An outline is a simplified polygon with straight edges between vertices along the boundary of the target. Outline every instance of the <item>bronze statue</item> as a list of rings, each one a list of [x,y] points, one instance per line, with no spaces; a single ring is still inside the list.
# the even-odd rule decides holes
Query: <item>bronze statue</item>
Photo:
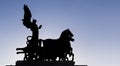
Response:
[[[22,19],[23,23],[24,26],[32,31],[32,36],[27,36],[32,38],[29,40],[27,38],[27,47],[25,47],[24,52],[25,52],[25,56],[24,60],[26,60],[26,58],[29,58],[29,60],[33,60],[34,57],[36,53],[38,45],[39,33],[39,29],[43,26],[41,25],[38,27],[37,23],[36,25],[37,20],[33,19],[32,23],[31,20],[31,18],[32,16],[30,11],[28,7],[26,6],[28,5],[24,5],[24,19]],[[19,50],[21,49],[16,49]],[[36,58],[35,57],[35,59],[36,59]]]
[[[31,61],[35,60],[44,61],[56,61],[58,60],[56,60],[58,56],[59,60],[58,61],[69,61],[69,57],[68,59],[67,55],[72,56],[72,60],[71,61],[75,60],[74,59],[74,55],[72,51],[74,49],[72,49],[70,41],[74,41],[72,32],[68,29],[67,29],[63,31],[58,39],[50,39],[42,40],[44,39],[39,39],[39,29],[41,29],[42,25],[39,26],[36,24],[37,20],[35,19],[34,18],[31,22],[31,17],[32,17],[31,13],[28,7],[26,6],[28,5],[24,5],[24,18],[22,19],[23,23],[24,26],[32,31],[32,36],[28,36],[27,39],[26,43],[27,45],[26,47],[22,48],[18,48],[15,50],[21,50],[17,52],[17,54],[24,53],[25,57],[24,56],[24,61]],[[41,46],[41,43],[43,43],[43,46]]]

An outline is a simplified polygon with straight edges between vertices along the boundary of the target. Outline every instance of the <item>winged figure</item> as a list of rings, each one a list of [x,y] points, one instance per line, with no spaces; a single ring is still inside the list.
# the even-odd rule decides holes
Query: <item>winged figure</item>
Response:
[[[32,16],[30,10],[27,5],[24,5],[24,18],[22,19],[23,23],[24,26],[28,28],[30,28],[31,24],[31,18]]]

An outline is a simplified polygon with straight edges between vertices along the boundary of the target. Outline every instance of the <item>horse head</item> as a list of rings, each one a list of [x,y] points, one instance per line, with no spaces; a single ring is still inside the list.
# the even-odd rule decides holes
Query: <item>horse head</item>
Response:
[[[74,36],[70,30],[68,29],[67,29],[63,31],[61,35],[62,38],[64,38],[64,40],[73,41],[75,40],[73,38]]]

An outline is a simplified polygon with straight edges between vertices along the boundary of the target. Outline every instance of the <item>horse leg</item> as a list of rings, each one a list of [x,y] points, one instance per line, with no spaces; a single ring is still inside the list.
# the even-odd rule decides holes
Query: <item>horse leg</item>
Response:
[[[72,61],[74,61],[74,54],[72,52]]]
[[[26,61],[26,54],[25,52],[24,59],[22,60]]]

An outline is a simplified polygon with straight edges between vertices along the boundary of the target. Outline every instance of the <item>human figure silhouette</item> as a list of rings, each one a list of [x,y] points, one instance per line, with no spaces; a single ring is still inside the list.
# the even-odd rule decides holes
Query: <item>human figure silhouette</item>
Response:
[[[27,36],[32,38],[28,41],[27,40],[28,43],[26,44],[28,44],[26,48],[28,51],[28,55],[27,53],[28,57],[28,60],[33,60],[33,58],[37,59],[35,57],[38,47],[39,34],[39,30],[42,26],[43,25],[38,26],[36,23],[37,21],[38,20],[34,19],[33,20],[31,23],[31,18],[32,16],[30,11],[28,7],[26,6],[28,5],[24,5],[24,19],[22,19],[23,23],[24,26],[32,31],[32,36]],[[39,46],[41,46],[40,44]]]
[[[38,45],[39,34],[39,30],[42,26],[41,24],[38,28],[38,25],[35,23],[37,22],[34,18],[32,22],[31,21],[30,29],[32,32],[32,36],[31,40],[33,40],[33,43],[37,45]]]

